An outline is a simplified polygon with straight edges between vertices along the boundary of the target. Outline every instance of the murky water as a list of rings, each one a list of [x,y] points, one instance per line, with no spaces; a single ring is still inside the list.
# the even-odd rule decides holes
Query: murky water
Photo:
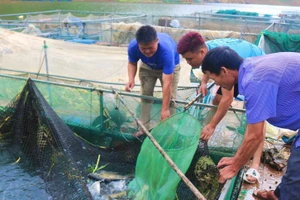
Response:
[[[52,199],[50,195],[46,193],[45,186],[44,182],[39,176],[35,175],[31,172],[30,173],[26,171],[20,165],[15,163],[16,160],[14,159],[0,142],[0,172],[1,176],[0,187],[0,200],[14,200],[18,199],[27,200],[39,200],[43,199],[44,200],[48,200]]]
[[[110,198],[114,199],[114,197],[124,199],[128,199],[127,196],[126,190],[127,188],[128,182],[124,180],[120,180],[118,181],[112,181],[108,182],[102,181],[95,181],[97,182],[92,181],[87,185],[94,199],[95,200],[106,200]]]

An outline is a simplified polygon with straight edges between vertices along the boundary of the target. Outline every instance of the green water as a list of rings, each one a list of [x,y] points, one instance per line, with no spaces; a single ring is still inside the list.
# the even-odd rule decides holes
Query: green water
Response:
[[[300,10],[300,7],[282,6],[261,5],[249,4],[232,4],[228,3],[223,4],[217,3],[193,4],[176,4],[154,3],[133,3],[111,2],[33,2],[17,1],[13,1],[9,3],[5,3],[0,0],[0,14],[7,14],[27,12],[43,11],[54,10],[68,10],[87,11],[129,13],[152,15],[185,15],[192,14],[196,12],[212,11],[217,11],[221,9],[235,9],[241,11],[252,12],[254,11],[263,14],[279,14],[283,10]]]
[[[82,10],[97,11],[101,11],[110,10],[109,6],[107,4],[95,3],[75,2],[12,2],[10,3],[0,3],[0,13],[3,14],[10,14],[14,13],[31,12],[39,11],[56,10]]]
[[[54,10],[70,10],[85,11],[108,12],[135,13],[140,14],[170,14],[183,13],[187,14],[197,10],[191,5],[183,5],[167,4],[133,3],[118,3],[114,2],[110,3],[104,2],[13,2],[9,3],[0,3],[0,14],[7,14],[27,12],[43,11]]]

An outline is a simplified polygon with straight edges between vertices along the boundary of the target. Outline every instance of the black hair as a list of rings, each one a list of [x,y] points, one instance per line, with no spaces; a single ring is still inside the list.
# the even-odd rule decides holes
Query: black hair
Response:
[[[151,26],[150,25],[147,25],[140,27],[137,31],[135,36],[136,38],[137,43],[142,43],[147,44],[156,40],[157,38],[157,33],[155,29]]]
[[[239,56],[236,52],[228,47],[224,46],[220,46],[213,49],[209,51],[208,52],[205,57],[202,63],[202,71],[204,74],[206,70],[217,75],[219,75],[222,67],[233,70],[239,70],[239,68],[243,61],[243,58]]]

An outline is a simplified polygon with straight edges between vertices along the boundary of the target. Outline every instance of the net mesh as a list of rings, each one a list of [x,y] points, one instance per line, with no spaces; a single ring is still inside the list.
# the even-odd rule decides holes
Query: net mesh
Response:
[[[54,199],[93,199],[86,185],[86,176],[89,171],[89,167],[95,164],[98,155],[101,155],[101,166],[109,163],[106,168],[108,170],[129,173],[134,169],[135,160],[140,148],[140,142],[128,142],[127,145],[120,145],[116,148],[104,149],[98,148],[88,143],[75,135],[69,128],[58,116],[46,101],[33,82],[29,80],[20,94],[15,97],[7,107],[3,109],[0,120],[1,124],[0,135],[10,139],[9,150],[15,157],[20,158],[20,164],[29,169],[36,169],[45,182],[47,191]]]
[[[134,119],[117,97],[108,91],[101,94],[92,87],[88,87],[76,88],[76,86],[93,86],[93,83],[76,81],[63,80],[54,78],[49,79],[58,83],[64,83],[73,84],[73,86],[63,85],[57,85],[45,82],[35,82],[38,88],[51,107],[57,114],[61,118],[77,133],[88,138],[94,136],[90,141],[94,141],[96,137],[100,138],[98,142],[106,147],[112,147],[116,145],[109,142],[111,136],[118,138],[122,141],[126,140],[130,141],[134,138],[130,135],[139,128]],[[241,139],[239,133],[244,133],[245,122],[245,118],[244,114],[228,112],[220,124],[216,127],[216,131],[210,141],[210,146],[218,146],[237,147]],[[0,105],[3,109],[22,89],[26,81],[22,79],[1,76],[0,79],[1,86]],[[139,117],[140,113],[140,107],[141,97],[136,93],[137,96],[121,95],[127,107]],[[161,101],[153,101],[150,118],[152,128],[160,122]],[[206,107],[201,107],[192,105],[187,111],[201,122],[204,120],[210,109]],[[196,95],[196,89],[187,89],[181,88],[178,92],[179,99],[189,101]],[[176,111],[180,112],[184,110],[184,104],[177,104]],[[161,91],[155,91],[155,97],[161,97]],[[222,142],[217,138],[223,138]],[[103,136],[109,139],[101,138]],[[210,93],[213,95],[214,91]],[[109,89],[104,86],[103,88]]]
[[[261,33],[261,36],[257,39],[257,43],[259,43],[259,46],[267,53],[287,52],[300,52],[300,34],[291,34],[279,32],[271,32],[266,30]]]
[[[95,141],[99,146],[110,147],[114,147],[118,145],[117,141],[110,138],[119,138],[121,144],[125,141],[132,141],[134,138],[131,134],[138,130],[139,126],[131,115],[117,97],[111,93],[100,93],[93,88],[94,84],[91,82],[83,82],[72,80],[50,78],[50,81],[61,84],[71,84],[74,86],[78,85],[79,88],[69,87],[62,85],[58,85],[41,82],[37,82],[36,85],[44,97],[51,107],[64,122],[70,126],[74,132],[85,138],[90,142]],[[0,97],[0,100],[2,108],[8,104],[22,89],[25,83],[25,80],[8,77],[0,77],[2,93]],[[140,104],[141,100],[137,91],[136,93],[137,97],[129,96],[123,96],[126,105],[131,110],[139,117],[141,108]],[[151,128],[153,128],[160,120],[161,103],[159,101],[155,101],[152,106],[150,118],[151,122]],[[189,89],[179,88],[178,94],[178,98],[182,100],[187,100],[196,93],[194,88]],[[158,98],[162,97],[162,91],[156,91],[154,95]],[[112,91],[108,86],[104,86],[98,85],[98,87]],[[179,104],[177,110],[179,111],[183,109]],[[84,87],[86,86],[93,86],[91,87]]]

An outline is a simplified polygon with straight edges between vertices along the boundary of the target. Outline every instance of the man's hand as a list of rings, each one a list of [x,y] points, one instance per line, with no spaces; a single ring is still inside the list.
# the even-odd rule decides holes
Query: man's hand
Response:
[[[127,92],[131,92],[131,91],[135,85],[135,77],[137,70],[137,63],[131,63],[129,60],[128,62],[128,80],[129,80],[126,84],[125,89]]]
[[[131,92],[131,91],[134,87],[135,86],[135,82],[134,81],[130,81],[126,83],[125,89],[127,92]]]
[[[204,84],[202,83],[198,89],[198,94],[202,93],[203,96],[206,96],[208,92],[207,85],[208,84]]]
[[[217,167],[219,169],[220,175],[219,183],[223,183],[227,180],[232,178],[237,174],[240,169],[240,167],[236,165],[235,158],[233,157],[225,157],[221,159],[218,164]]]
[[[201,139],[207,142],[208,142],[208,141],[214,132],[215,131],[215,127],[211,126],[213,125],[207,124],[202,130],[201,135]]]
[[[161,120],[164,120],[168,118],[169,116],[170,118],[170,110],[168,109],[169,110],[165,110],[163,111],[162,109],[161,114]]]

